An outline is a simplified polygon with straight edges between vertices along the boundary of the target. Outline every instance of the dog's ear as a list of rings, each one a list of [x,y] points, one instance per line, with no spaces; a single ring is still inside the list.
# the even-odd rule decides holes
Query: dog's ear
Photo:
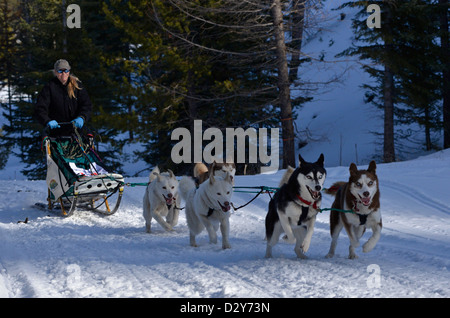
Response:
[[[169,173],[169,177],[174,179],[175,177],[175,176],[172,170],[168,169],[167,170]]]
[[[376,169],[376,162],[373,160],[372,160],[369,165],[368,170],[369,172],[374,173],[375,173]]]
[[[214,177],[214,173],[211,173],[209,176],[209,182],[212,186],[213,185],[215,181]]]
[[[358,170],[356,164],[352,163],[350,165],[349,172],[350,170],[350,175],[354,175],[357,174]]]
[[[225,178],[225,180],[231,184],[233,184],[233,176],[227,171]]]
[[[303,163],[304,165],[305,161],[299,153],[299,168]]]
[[[324,157],[323,152],[319,157],[317,161],[315,162],[318,164],[322,167],[324,166]]]
[[[211,164],[209,168],[208,169],[208,176],[211,177],[209,176],[214,175],[215,166],[217,165],[215,159]]]

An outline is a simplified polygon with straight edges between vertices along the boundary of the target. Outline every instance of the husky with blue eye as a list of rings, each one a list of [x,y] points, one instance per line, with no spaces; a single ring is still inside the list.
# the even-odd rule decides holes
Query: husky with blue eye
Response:
[[[295,246],[294,250],[298,258],[306,258],[305,252],[308,250],[315,222],[316,216],[319,211],[321,203],[321,192],[326,176],[326,171],[324,167],[324,157],[322,153],[315,163],[306,162],[299,154],[299,167],[294,170],[288,169],[282,179],[281,186],[269,203],[269,209],[265,220],[267,244],[265,257],[272,257],[272,247],[277,244],[280,236],[284,231],[289,242],[295,242]],[[283,180],[288,180],[285,184]]]
[[[217,244],[217,231],[220,226],[222,237],[222,248],[225,249],[231,248],[229,241],[229,234],[230,226],[229,221],[231,210],[231,199],[233,192],[233,182],[232,175],[227,171],[224,177],[210,175],[208,179],[197,188],[194,180],[189,177],[183,177],[180,182],[180,193],[185,202],[186,218],[190,234],[190,245],[194,247],[198,246],[196,242],[196,236],[202,232],[206,227],[209,237],[210,243]]]
[[[349,259],[356,259],[355,248],[359,247],[359,241],[367,228],[372,228],[372,235],[369,239],[363,246],[363,252],[370,252],[376,245],[381,235],[382,224],[380,208],[380,201],[379,182],[376,173],[376,165],[375,161],[371,161],[367,170],[358,170],[357,166],[353,163],[349,167],[350,177],[348,182],[338,182],[332,185],[325,193],[335,195],[335,200],[332,205],[336,210],[332,210],[330,216],[330,229],[332,240],[329,252],[326,257],[330,258],[334,256],[335,250],[340,232],[344,226],[350,240],[349,253]],[[345,213],[339,210],[343,210],[352,211],[352,213]]]

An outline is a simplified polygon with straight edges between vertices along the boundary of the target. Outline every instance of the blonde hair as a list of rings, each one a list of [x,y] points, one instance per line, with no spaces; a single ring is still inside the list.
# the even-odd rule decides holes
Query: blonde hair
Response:
[[[67,89],[69,97],[70,98],[76,98],[75,95],[75,89],[80,90],[81,90],[80,85],[79,87],[78,82],[81,82],[78,77],[77,77],[73,75],[69,75]]]

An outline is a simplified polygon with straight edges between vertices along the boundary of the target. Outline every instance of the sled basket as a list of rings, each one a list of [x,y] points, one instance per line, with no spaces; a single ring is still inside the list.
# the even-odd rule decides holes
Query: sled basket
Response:
[[[92,135],[83,139],[75,128],[75,132],[72,136],[56,137],[44,137],[43,144],[46,152],[47,164],[48,208],[51,210],[59,205],[63,216],[71,216],[78,206],[83,206],[89,209],[105,214],[112,214],[116,212],[119,207],[124,187],[124,180],[123,175],[107,172],[103,166],[99,157],[94,150]],[[109,207],[108,198],[117,193],[118,193],[115,205],[112,209]],[[104,204],[106,209],[98,209]]]

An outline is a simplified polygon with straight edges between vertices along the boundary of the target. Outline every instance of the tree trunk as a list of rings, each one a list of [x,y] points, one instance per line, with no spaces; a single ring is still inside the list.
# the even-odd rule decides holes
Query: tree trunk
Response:
[[[394,131],[394,108],[393,97],[394,85],[393,74],[388,65],[385,65],[384,78],[384,157],[384,162],[391,162],[395,161]]]
[[[384,60],[384,86],[383,90],[384,98],[384,140],[383,159],[386,163],[395,161],[394,127],[394,76],[389,64],[389,60]],[[384,22],[384,27],[389,29],[392,18],[392,9],[388,3],[386,7]],[[391,56],[392,45],[391,40],[384,38],[385,46],[385,56],[387,57]]]
[[[442,90],[443,104],[443,115],[444,137],[444,148],[450,148],[450,67],[448,61],[448,57],[450,56],[449,37],[448,10],[449,0],[439,0],[439,4],[443,7],[441,9],[440,20],[441,42],[441,46],[442,56],[444,61],[443,66],[444,66],[443,73],[443,86]]]
[[[426,146],[426,150],[429,151],[432,149],[431,134],[431,121],[430,110],[428,105],[425,105],[424,109],[425,125],[425,134]]]
[[[291,47],[293,50],[290,63],[289,76],[290,83],[294,83],[298,76],[298,68],[300,64],[300,57],[302,42],[302,38],[304,26],[305,4],[306,0],[296,0],[293,6],[291,15],[292,19],[291,34],[292,39],[291,43]]]
[[[283,144],[283,168],[287,168],[288,165],[295,167],[295,155],[294,136],[292,112],[292,108],[290,96],[290,87],[288,67],[285,42],[282,9],[280,0],[274,0],[271,8],[271,12],[274,23],[274,27],[278,76],[278,83],[279,97],[278,97],[281,113],[282,134]]]

